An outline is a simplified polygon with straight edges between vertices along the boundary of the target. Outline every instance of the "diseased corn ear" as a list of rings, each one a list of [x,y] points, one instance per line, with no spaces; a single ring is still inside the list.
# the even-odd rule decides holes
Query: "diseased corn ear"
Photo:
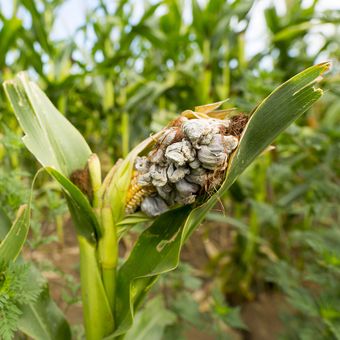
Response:
[[[159,134],[158,138],[154,138],[154,147],[144,156],[135,157],[135,171],[131,181],[126,201],[125,213],[130,214],[139,209],[149,216],[157,216],[169,209],[179,205],[186,205],[195,203],[196,199],[217,190],[223,180],[229,157],[237,147],[240,135],[247,121],[241,113],[242,118],[221,119],[213,118],[215,110],[224,102],[219,102],[195,108],[196,112],[188,110],[184,111],[180,117],[172,122]]]

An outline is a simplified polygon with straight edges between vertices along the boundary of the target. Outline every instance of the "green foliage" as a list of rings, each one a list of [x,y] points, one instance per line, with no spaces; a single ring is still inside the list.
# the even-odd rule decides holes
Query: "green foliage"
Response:
[[[332,227],[339,224],[339,111],[339,81],[337,77],[339,53],[339,10],[320,10],[320,1],[307,2],[299,0],[284,2],[289,5],[284,11],[273,2],[264,9],[268,42],[256,55],[248,55],[247,35],[251,28],[255,1],[219,1],[193,2],[193,7],[182,1],[144,1],[144,9],[135,1],[120,1],[115,7],[107,0],[95,2],[95,6],[88,8],[86,22],[78,29],[75,37],[57,41],[53,37],[51,30],[62,10],[63,1],[37,1],[19,0],[14,2],[13,11],[5,17],[0,9],[0,82],[14,77],[17,72],[27,69],[54,104],[82,133],[92,149],[100,153],[104,173],[121,155],[126,156],[129,146],[162,127],[179,112],[194,105],[231,97],[228,104],[249,111],[275,87],[299,71],[323,60],[334,59],[333,70],[322,85],[326,90],[322,99],[302,118],[278,138],[275,149],[255,161],[222,199],[224,213],[213,212],[208,216],[220,229],[220,235],[225,235],[223,231],[228,229],[226,245],[217,243],[218,253],[209,259],[204,271],[219,281],[222,290],[233,303],[255,298],[261,292],[269,290],[264,277],[268,266],[278,259],[289,264],[289,269],[282,267],[282,272],[287,274],[298,287],[301,281],[298,275],[307,262],[314,265],[324,257],[318,252],[312,251],[303,238],[294,238],[295,231],[303,231],[309,240],[322,233],[331,234]],[[20,141],[21,131],[13,117],[8,102],[0,92],[0,222],[3,210],[14,220],[14,212],[28,199],[30,183],[37,166]],[[45,183],[41,176],[34,193],[32,228],[28,243],[33,249],[56,239],[54,234],[46,235],[45,228],[68,218],[57,186]],[[290,311],[289,329],[294,336],[303,328],[307,338],[312,338],[316,335],[308,333],[308,327],[313,330],[315,318],[309,317],[308,310],[301,310],[298,317]],[[339,301],[338,291],[328,287],[337,278],[329,275],[323,266],[316,271],[318,278],[327,282],[319,290],[330,292],[329,300]],[[200,227],[213,242],[211,222]],[[333,260],[333,244],[326,244],[324,251]],[[321,321],[322,334],[334,334]],[[51,202],[54,210],[47,209],[47,201]],[[296,256],[293,261],[290,257],[292,251]],[[140,15],[135,15],[137,6]],[[310,252],[302,251],[306,246]]]
[[[12,338],[13,333],[18,329],[35,338],[52,340],[61,338],[66,339],[70,338],[70,329],[61,312],[49,296],[48,287],[39,272],[31,265],[23,265],[21,257],[15,262],[19,255],[26,239],[29,227],[29,221],[30,205],[24,205],[19,208],[17,216],[12,225],[5,212],[1,210],[0,228],[2,237],[0,245],[0,257],[1,263],[0,274],[0,333],[4,339],[8,339]]]
[[[34,339],[47,339],[52,340],[67,339],[67,340],[71,339],[71,330],[62,312],[51,298],[49,292],[47,285],[44,286],[37,300],[33,303],[21,306],[22,316],[20,319],[18,324],[20,331]],[[38,271],[33,270],[35,280],[39,280],[41,277]]]
[[[129,329],[128,333],[124,337],[124,339],[129,340],[136,340],[151,339],[160,340],[164,339],[164,334],[165,328],[169,325],[173,324],[176,320],[176,314],[166,309],[163,301],[160,295],[148,302],[141,312],[137,313],[134,322],[133,326]]]
[[[0,337],[5,340],[11,340],[18,329],[18,322],[23,313],[22,310],[22,305],[27,305],[36,301],[42,289],[42,283],[32,279],[32,272],[29,264],[15,263],[11,262],[7,265],[2,264],[0,270]]]
[[[291,236],[291,240],[293,247],[297,247],[304,259],[299,268],[292,267],[292,262],[295,260],[293,256],[286,261],[279,261],[273,264],[268,267],[266,279],[277,284],[282,289],[286,296],[290,306],[294,309],[294,314],[286,312],[283,316],[284,321],[287,326],[285,330],[285,338],[289,339],[298,327],[300,329],[297,339],[304,339],[312,334],[316,335],[320,339],[338,339],[340,327],[340,311],[337,298],[340,294],[339,282],[340,276],[340,235],[338,227],[334,227],[329,230],[307,231],[294,232]],[[313,261],[316,257],[318,261]]]
[[[1,206],[5,208],[8,213],[11,214],[11,218],[15,218],[12,212],[17,210],[22,203],[28,200],[28,188],[22,183],[27,181],[28,178],[30,178],[30,174],[19,169],[15,169],[9,173],[3,166],[0,170],[0,189],[2,194],[0,200]]]
[[[192,267],[187,264],[180,264],[177,270],[170,273],[165,277],[161,277],[156,287],[155,291],[162,296],[166,302],[166,306],[167,310],[172,311],[177,318],[175,322],[167,326],[163,339],[172,339],[175,337],[181,339],[186,339],[185,335],[194,327],[205,334],[213,336],[217,339],[222,339],[228,337],[233,338],[230,332],[230,328],[245,330],[246,326],[242,320],[239,307],[232,307],[228,305],[220,291],[215,286],[211,289],[206,287],[204,281]],[[201,305],[204,305],[204,311],[201,310]]]

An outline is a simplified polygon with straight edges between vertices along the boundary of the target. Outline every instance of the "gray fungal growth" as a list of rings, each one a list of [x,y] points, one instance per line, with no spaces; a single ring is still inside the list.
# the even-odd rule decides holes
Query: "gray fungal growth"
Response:
[[[160,165],[154,164],[152,164],[150,168],[150,175],[152,179],[151,181],[154,186],[156,187],[160,186],[164,186],[167,182],[167,176],[166,174],[167,168]]]
[[[175,163],[170,163],[167,170],[167,175],[169,182],[174,183],[175,183],[182,179],[188,174],[190,173],[190,169],[186,167],[182,166],[183,167],[177,167],[173,164]]]
[[[185,121],[183,125],[183,129],[184,133],[194,147],[199,148],[199,143],[201,139],[208,136],[211,131],[211,126],[208,121],[209,120],[201,119],[192,119],[192,120]]]
[[[142,174],[141,173],[138,177],[138,184],[141,186],[148,186],[150,185],[152,180],[150,172]]]
[[[191,170],[189,175],[187,177],[186,175],[186,180],[192,183],[198,184],[199,186],[203,187],[204,185],[207,181],[208,176],[207,175],[207,170],[200,167],[201,168],[193,169]]]
[[[182,141],[178,142],[175,143],[168,146],[165,153],[165,156],[169,162],[173,162],[174,163],[178,166],[182,166],[186,164],[187,162],[191,162],[195,160],[196,152],[196,151],[188,140],[183,139]]]
[[[175,196],[176,194],[174,190],[173,191],[173,187],[168,184],[165,185],[160,187],[156,187],[157,192],[159,196],[163,199],[169,204],[171,205],[174,204],[175,200]]]
[[[143,156],[144,157],[137,157],[135,163],[135,168],[139,173],[144,174],[147,172],[148,172],[150,166],[149,161],[147,157]]]
[[[200,188],[200,186],[194,183],[191,183],[186,180],[186,179],[182,179],[176,183],[176,188],[181,198],[182,197],[186,197],[198,192]]]
[[[197,197],[210,190],[215,189],[221,184],[229,156],[236,148],[238,144],[238,137],[226,134],[230,125],[230,120],[222,120],[211,118],[194,118],[192,119],[182,119],[177,125],[166,128],[154,147],[147,156],[137,157],[135,167],[138,173],[138,185],[143,186],[154,187],[154,192],[143,199],[140,208],[144,213],[150,216],[157,216],[177,204],[193,204]]]
[[[238,143],[238,138],[234,137],[236,136],[229,135],[228,136],[224,136],[224,143],[226,150],[227,153],[231,153],[237,147]]]
[[[165,130],[164,134],[160,137],[160,144],[163,148],[168,146],[169,145],[175,140],[177,133],[178,132],[176,128],[170,128],[166,130]]]
[[[154,164],[161,163],[163,161],[164,157],[164,151],[161,149],[157,149],[149,155],[149,161],[152,163],[156,163]]]
[[[141,204],[141,210],[146,214],[149,216],[156,216],[168,210],[168,206],[167,205],[162,198],[158,197],[159,196],[151,197],[149,196],[144,199]]]

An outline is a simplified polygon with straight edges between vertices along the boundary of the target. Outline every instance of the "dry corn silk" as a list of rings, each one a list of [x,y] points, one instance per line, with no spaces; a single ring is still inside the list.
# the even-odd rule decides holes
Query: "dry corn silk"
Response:
[[[241,134],[248,120],[244,114],[238,114],[228,118],[224,118],[231,110],[224,110],[214,111],[216,105],[211,109],[209,105],[196,108],[197,112],[188,110],[183,112],[179,118],[173,121],[157,135],[152,147],[144,154],[136,157],[133,176],[127,198],[126,213],[130,214],[140,209],[144,213],[149,216],[156,216],[178,205],[192,204],[200,198],[211,194],[218,189],[224,179],[230,156],[237,148]]]

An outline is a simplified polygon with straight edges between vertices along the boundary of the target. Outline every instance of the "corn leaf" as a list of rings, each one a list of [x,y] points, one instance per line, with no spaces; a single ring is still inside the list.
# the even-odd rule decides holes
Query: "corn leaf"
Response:
[[[156,219],[152,226],[141,234],[129,257],[119,270],[117,286],[118,295],[116,308],[117,322],[117,330],[107,339],[112,339],[117,336],[125,333],[132,324],[134,311],[150,287],[161,273],[174,269],[178,264],[181,247],[194,230],[203,220],[208,212],[216,203],[219,197],[225,193],[231,185],[253,160],[271,144],[277,135],[281,132],[309,108],[322,94],[322,90],[313,88],[315,83],[323,72],[329,68],[328,63],[323,63],[309,68],[295,76],[276,89],[257,107],[247,125],[240,142],[239,146],[230,162],[225,180],[218,192],[202,205],[193,209],[189,206],[183,207],[167,212]]]
[[[20,253],[23,246],[26,240],[29,228],[29,210],[26,204],[19,208],[16,219],[5,237],[0,244],[0,262],[8,263],[10,261],[14,261]],[[9,221],[4,220],[5,224]]]
[[[78,131],[54,106],[37,85],[29,80],[26,74],[22,72],[17,75],[15,79],[4,82],[5,91],[12,105],[15,114],[25,134],[23,141],[26,146],[42,165],[52,167],[68,177],[76,170],[84,168],[88,159],[91,154],[91,150],[82,136]]]
[[[273,38],[273,41],[282,41],[295,38],[296,37],[302,33],[304,33],[312,28],[312,27],[316,25],[314,24],[309,21],[305,22],[303,22],[296,25],[292,25],[276,33]]]
[[[67,178],[76,170],[84,169],[91,154],[91,150],[84,139],[78,131],[53,105],[44,93],[34,83],[30,81],[25,73],[19,73],[15,79],[7,81],[4,85],[5,91],[12,105],[15,114],[25,134],[23,141],[26,146],[41,164],[45,167],[49,174],[59,182],[68,196],[69,205],[72,204],[72,212],[79,217],[83,216],[82,222],[86,220],[86,223],[76,223],[77,232],[85,237],[91,242],[95,240],[95,235],[99,233],[99,227],[87,197]]]

